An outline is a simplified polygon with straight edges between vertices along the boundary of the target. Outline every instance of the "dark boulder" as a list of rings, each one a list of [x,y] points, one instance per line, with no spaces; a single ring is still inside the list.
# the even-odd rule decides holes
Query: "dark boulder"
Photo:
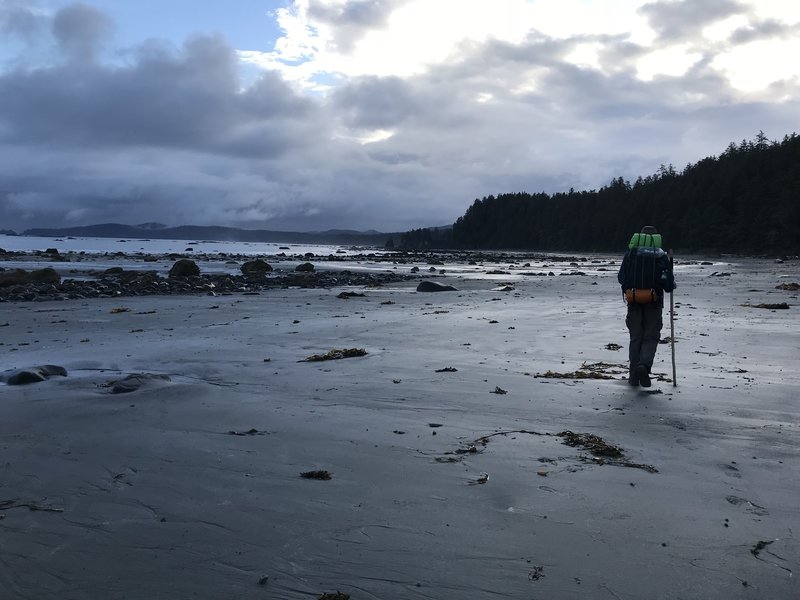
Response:
[[[169,277],[182,277],[199,276],[200,270],[195,261],[188,259],[181,259],[176,261],[169,271]]]
[[[300,272],[313,272],[315,269],[314,264],[307,262],[300,264],[295,268],[295,271]]]
[[[67,372],[65,368],[55,365],[41,365],[41,366],[20,370],[13,373],[5,378],[7,385],[22,385],[44,381],[50,377],[55,376],[67,376]]]
[[[7,287],[24,284],[28,282],[28,273],[21,269],[10,269],[0,273],[0,287]]]
[[[47,283],[53,285],[57,285],[62,281],[59,275],[52,267],[47,267],[45,268],[31,271],[28,275],[29,280],[33,282]]]
[[[421,281],[417,287],[416,291],[421,292],[430,292],[453,291],[459,291],[452,286],[446,285],[442,285],[434,282],[426,281]]]
[[[245,262],[240,268],[241,272],[246,276],[258,276],[263,275],[268,272],[272,272],[274,268],[262,259],[257,259],[255,260]]]
[[[15,269],[6,271],[0,274],[0,287],[5,287],[17,285],[22,285],[33,282],[46,283],[54,285],[58,285],[61,279],[57,272],[51,267],[27,272],[21,269]]]

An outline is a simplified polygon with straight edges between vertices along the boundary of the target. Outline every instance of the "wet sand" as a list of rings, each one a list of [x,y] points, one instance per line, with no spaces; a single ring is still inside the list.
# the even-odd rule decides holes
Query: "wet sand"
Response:
[[[53,363],[66,368],[69,375],[23,386],[0,385],[0,599],[313,598],[338,591],[358,599],[597,598],[797,598],[800,563],[800,422],[798,357],[800,322],[798,292],[775,289],[778,284],[800,281],[800,264],[744,259],[720,266],[678,265],[676,276],[677,387],[672,386],[669,344],[660,345],[653,371],[661,377],[650,390],[632,389],[624,382],[627,338],[622,300],[612,271],[579,276],[474,278],[464,271],[434,280],[456,286],[457,292],[417,293],[415,280],[376,288],[274,289],[252,296],[157,296],[0,304],[0,372]],[[566,445],[567,432],[594,435],[621,451],[622,457],[595,455],[586,447]],[[159,375],[130,393],[112,393],[110,383],[136,373]],[[335,349],[364,349],[367,355],[317,362],[303,360]],[[551,377],[594,372],[609,379]],[[752,308],[758,304],[783,302],[789,310]],[[330,479],[302,478],[309,471],[329,471]],[[365,295],[338,299],[343,290]],[[663,337],[670,335],[667,309]]]

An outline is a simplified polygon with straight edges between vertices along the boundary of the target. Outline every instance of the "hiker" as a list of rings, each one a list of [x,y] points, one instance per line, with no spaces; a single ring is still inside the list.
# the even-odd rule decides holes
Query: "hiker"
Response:
[[[664,302],[664,292],[671,292],[676,288],[669,258],[661,247],[661,236],[653,226],[644,226],[640,233],[633,234],[619,270],[618,277],[627,306],[626,324],[630,334],[629,356],[630,370],[628,381],[631,386],[651,387],[650,375],[662,327],[662,313]]]

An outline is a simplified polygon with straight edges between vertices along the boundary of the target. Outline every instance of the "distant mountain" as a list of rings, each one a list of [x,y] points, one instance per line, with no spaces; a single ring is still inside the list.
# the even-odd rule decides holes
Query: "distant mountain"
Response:
[[[161,229],[167,228],[167,226],[163,224],[155,222],[150,222],[137,225],[135,227],[148,230]]]
[[[0,235],[4,235],[15,236],[18,234],[15,231],[11,230],[0,230]]]
[[[401,233],[384,233],[373,231],[362,232],[349,230],[332,230],[316,232],[295,232],[260,230],[251,230],[219,226],[187,226],[169,227],[156,223],[147,223],[135,226],[115,223],[106,223],[85,226],[62,228],[37,228],[25,230],[21,235],[44,237],[99,237],[103,238],[201,240],[290,243],[385,246],[389,240],[399,240]]]

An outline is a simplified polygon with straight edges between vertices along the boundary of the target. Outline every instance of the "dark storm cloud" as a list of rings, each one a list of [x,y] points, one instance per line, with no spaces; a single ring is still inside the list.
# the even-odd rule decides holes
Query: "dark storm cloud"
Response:
[[[52,24],[53,35],[64,50],[74,60],[82,62],[91,60],[104,42],[110,38],[114,29],[112,21],[104,14],[92,7],[81,3],[77,3],[65,7],[57,12]]]
[[[398,125],[408,118],[420,112],[424,107],[420,105],[420,99],[416,97],[415,91],[409,83],[397,77],[382,77],[369,76],[356,79],[333,92],[331,102],[341,115],[347,124],[354,127],[377,128],[390,128]]]
[[[715,22],[737,14],[746,12],[748,7],[735,0],[683,0],[679,1],[665,0],[645,4],[639,10],[648,20],[651,27],[658,33],[660,38],[664,40],[675,40],[691,38],[695,36],[705,27]]]
[[[32,9],[31,1],[25,0],[4,0],[0,5],[0,33],[12,36],[18,36],[26,40],[30,39],[41,32],[47,26],[47,19]]]
[[[221,37],[197,37],[189,41],[178,53],[149,45],[138,57],[138,61],[124,68],[71,62],[55,67],[10,72],[0,77],[0,139],[17,143],[31,142],[70,145],[144,146],[190,148],[194,150],[268,157],[279,154],[296,141],[294,136],[305,128],[301,119],[310,115],[310,104],[293,93],[276,74],[269,72],[244,91],[240,90],[235,53]]]
[[[390,14],[409,0],[350,0],[338,6],[332,6],[315,0],[311,0],[308,9],[308,15],[313,21],[325,24],[331,28],[333,41],[339,51],[346,53],[352,50],[355,43],[369,30],[385,25]]]
[[[646,82],[636,76],[637,61],[652,50],[628,41],[626,36],[583,36],[556,40],[533,31],[521,44],[464,42],[452,59],[409,78],[363,76],[349,79],[325,96],[299,96],[274,71],[254,81],[243,80],[236,55],[223,37],[198,35],[179,47],[153,40],[118,53],[95,51],[105,38],[96,35],[83,62],[68,58],[48,65],[0,71],[0,229],[113,221],[126,223],[213,224],[299,230],[338,228],[398,230],[453,222],[475,198],[504,192],[596,189],[619,175],[631,179],[655,172],[661,163],[677,166],[723,151],[727,144],[762,130],[771,138],[790,132],[800,111],[797,100],[740,105],[740,95],[711,67],[711,50],[681,76],[657,76]],[[389,4],[362,5],[362,15],[351,8],[329,16],[333,26],[357,36],[385,17]],[[649,4],[650,15],[663,17],[662,33],[679,27],[688,3]],[[597,50],[598,68],[570,65],[569,54],[587,44]],[[706,24],[735,7],[733,2],[711,2],[716,9],[694,16]],[[393,132],[389,138],[364,145],[357,142],[379,129]],[[764,23],[732,35],[736,40],[770,31]],[[797,98],[796,85],[787,79],[778,91],[782,97]],[[60,47],[52,33],[48,47]]]

